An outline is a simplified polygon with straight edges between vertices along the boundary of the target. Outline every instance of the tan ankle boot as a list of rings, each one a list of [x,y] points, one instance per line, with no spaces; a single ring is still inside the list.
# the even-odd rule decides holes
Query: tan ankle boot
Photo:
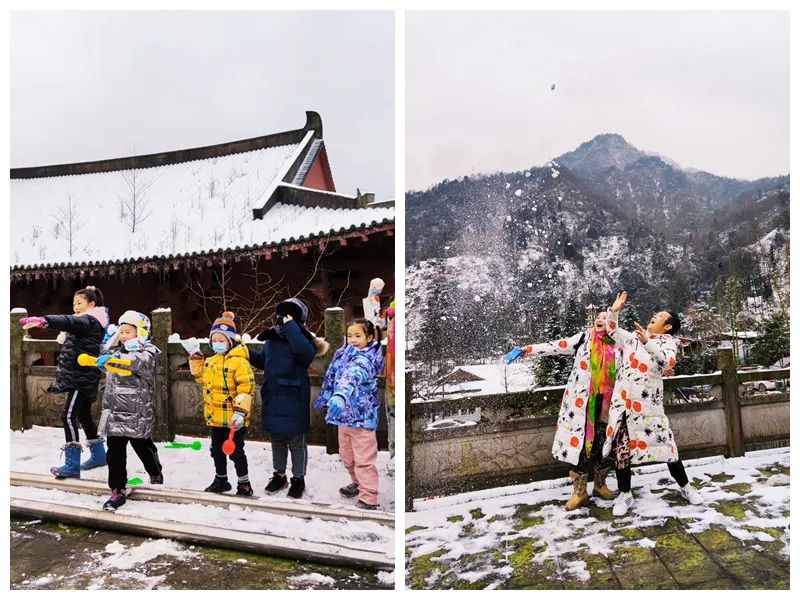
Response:
[[[589,497],[587,493],[588,474],[570,471],[570,477],[573,482],[573,494],[567,502],[565,506],[567,511],[571,511],[577,509],[588,501]]]
[[[606,486],[606,479],[609,469],[609,468],[600,470],[595,469],[594,474],[594,478],[593,495],[601,498],[605,500],[612,500],[615,498],[615,494]]]

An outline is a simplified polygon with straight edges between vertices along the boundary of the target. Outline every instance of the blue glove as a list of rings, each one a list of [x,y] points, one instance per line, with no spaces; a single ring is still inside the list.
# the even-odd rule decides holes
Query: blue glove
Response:
[[[345,400],[343,396],[337,395],[333,395],[330,400],[328,404],[328,410],[327,414],[331,419],[338,420],[341,416],[344,410],[345,406]]]
[[[244,414],[238,412],[234,412],[230,422],[231,426],[235,425],[235,429],[241,429],[244,424],[245,418]]]
[[[525,355],[525,351],[523,348],[515,347],[503,357],[503,361],[507,364],[509,364],[513,362],[519,358]]]
[[[108,354],[103,354],[97,358],[97,369],[101,369],[105,368],[105,364],[112,358],[112,355]]]

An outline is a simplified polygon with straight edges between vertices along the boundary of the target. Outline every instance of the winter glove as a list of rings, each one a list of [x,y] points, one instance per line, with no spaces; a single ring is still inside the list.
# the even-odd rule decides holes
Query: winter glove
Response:
[[[328,404],[328,409],[327,416],[337,421],[342,414],[344,410],[345,404],[345,398],[340,395],[333,395],[330,400]]]
[[[112,355],[108,354],[103,354],[97,358],[96,365],[98,369],[102,369],[105,368],[106,363],[112,358]]]
[[[234,412],[230,422],[231,427],[233,427],[237,430],[242,428],[244,424],[245,418],[244,414],[239,412]]]
[[[48,321],[43,317],[33,316],[31,317],[26,317],[19,320],[25,330],[33,328],[37,328],[46,327]]]
[[[200,344],[196,337],[192,337],[185,340],[179,341],[187,353],[191,356],[200,353]]]
[[[526,354],[525,348],[515,347],[503,357],[504,364],[509,364],[515,361]]]

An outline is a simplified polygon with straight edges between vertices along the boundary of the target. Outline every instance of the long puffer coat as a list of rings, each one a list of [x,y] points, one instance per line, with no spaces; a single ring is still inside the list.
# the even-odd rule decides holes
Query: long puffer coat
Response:
[[[603,456],[608,456],[612,449],[612,443],[625,415],[629,434],[631,464],[639,464],[647,462],[670,462],[678,460],[678,452],[664,407],[663,374],[665,370],[673,368],[676,363],[677,346],[672,335],[651,335],[647,343],[643,345],[637,335],[620,328],[618,322],[619,315],[609,310],[607,314],[607,331],[622,347],[622,362],[618,361],[617,378],[610,408],[606,443],[603,448]]]
[[[591,383],[590,352],[593,329],[575,333],[571,337],[544,343],[534,344],[525,347],[525,358],[533,358],[545,356],[575,356],[574,363],[565,387],[552,448],[552,454],[557,460],[577,465],[585,442],[586,414]],[[620,355],[619,348],[615,346],[615,355],[618,369],[620,364]]]
[[[80,315],[46,315],[47,328],[66,332],[68,336],[59,355],[55,379],[48,390],[53,393],[62,393],[77,389],[94,403],[101,374],[97,368],[80,366],[77,361],[80,354],[84,353],[97,357],[101,352],[101,346],[108,323],[108,313],[104,307],[95,307]]]
[[[310,425],[310,384],[308,369],[316,354],[324,354],[328,346],[327,342],[315,337],[305,328],[292,319],[278,328],[273,327],[265,333],[266,338],[262,351],[251,351],[250,356],[251,365],[264,371],[263,385],[261,389],[262,409],[262,427],[266,432],[279,434],[298,435],[307,433]]]
[[[348,344],[336,352],[324,378],[320,394],[314,406],[318,409],[326,409],[331,397],[335,394],[345,397],[345,407],[339,419],[326,418],[326,422],[333,425],[376,430],[378,425],[380,403],[377,390],[377,378],[384,368],[384,358],[380,344],[374,343],[362,350]]]
[[[148,342],[139,350],[130,353],[122,345],[109,349],[108,353],[117,358],[132,360],[131,366],[114,365],[132,371],[132,375],[126,376],[107,371],[102,406],[104,411],[109,411],[105,424],[104,435],[134,438],[152,438],[155,422],[155,385],[156,371],[162,359],[161,353],[157,347]]]

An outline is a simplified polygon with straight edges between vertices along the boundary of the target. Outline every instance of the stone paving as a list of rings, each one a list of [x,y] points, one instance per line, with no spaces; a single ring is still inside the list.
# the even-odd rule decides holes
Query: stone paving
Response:
[[[569,513],[562,510],[563,498],[528,504],[513,504],[508,499],[505,514],[485,515],[478,502],[452,506],[450,516],[445,509],[436,509],[440,517],[417,517],[417,524],[406,530],[406,586],[415,589],[789,589],[788,528],[788,458],[751,471],[752,483],[728,483],[734,477],[720,472],[692,481],[710,500],[697,513],[681,499],[673,481],[654,477],[653,497],[679,509],[666,511],[665,518],[613,518],[610,502],[594,501],[588,507]],[[698,519],[705,519],[709,526],[697,527]]]
[[[115,567],[109,566],[109,544],[112,549],[120,544],[132,550],[148,543],[146,538],[39,521],[11,519],[10,574],[11,589],[265,589],[391,589],[393,584],[384,581],[373,571],[333,567],[231,551],[170,543],[178,551],[174,554],[161,554],[142,562],[126,561],[122,554]]]

